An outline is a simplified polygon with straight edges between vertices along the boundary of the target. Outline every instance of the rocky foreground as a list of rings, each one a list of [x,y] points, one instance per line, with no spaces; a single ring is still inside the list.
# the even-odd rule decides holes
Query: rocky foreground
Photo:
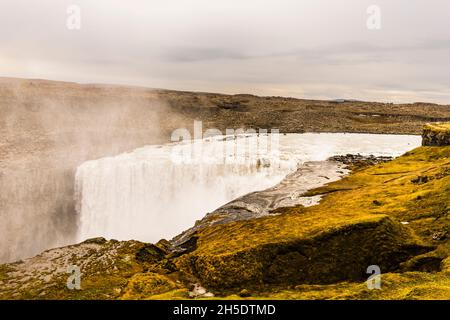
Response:
[[[271,214],[258,218],[207,225],[196,229],[181,241],[161,241],[154,245],[131,241],[108,241],[102,238],[88,240],[80,244],[49,250],[33,258],[9,264],[0,265],[0,299],[173,299],[208,298],[339,299],[450,299],[450,239],[449,235],[450,163],[450,146],[444,145],[419,147],[396,159],[354,168],[352,173],[340,180],[304,193],[305,197],[321,196],[322,200],[318,205],[308,206],[298,205],[274,209]],[[381,289],[368,289],[366,267],[377,264],[381,270]],[[78,266],[81,271],[81,289],[67,287],[71,266]]]

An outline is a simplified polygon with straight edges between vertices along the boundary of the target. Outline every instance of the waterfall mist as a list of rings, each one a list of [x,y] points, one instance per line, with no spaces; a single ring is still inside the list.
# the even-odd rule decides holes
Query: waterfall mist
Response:
[[[160,127],[168,117],[172,122],[177,117],[171,117],[165,105],[153,90],[110,86],[84,85],[38,80],[0,79],[0,132],[1,136],[0,147],[0,262],[8,262],[32,256],[48,248],[66,245],[75,241],[77,223],[74,201],[74,176],[77,167],[86,160],[117,154],[148,144],[161,142],[171,135]]]

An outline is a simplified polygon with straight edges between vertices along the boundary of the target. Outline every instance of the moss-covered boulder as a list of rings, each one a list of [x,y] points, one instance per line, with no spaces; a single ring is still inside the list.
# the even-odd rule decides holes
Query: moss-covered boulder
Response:
[[[432,124],[428,124],[424,126],[422,137],[422,146],[450,146],[450,123],[434,123]]]

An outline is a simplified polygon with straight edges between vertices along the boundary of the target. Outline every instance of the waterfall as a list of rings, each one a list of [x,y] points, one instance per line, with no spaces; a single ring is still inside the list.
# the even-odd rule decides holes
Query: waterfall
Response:
[[[320,161],[334,155],[352,153],[371,154],[379,156],[397,156],[415,147],[420,145],[420,137],[414,136],[371,135],[365,134],[289,134],[278,136],[275,144],[272,135],[244,135],[236,137],[226,137],[220,136],[199,141],[144,147],[125,154],[85,162],[76,170],[75,193],[78,218],[78,241],[100,236],[121,240],[134,239],[149,242],[154,242],[162,238],[169,239],[188,228],[207,213],[247,193],[268,188],[280,182],[288,174],[296,170],[297,166],[306,161]],[[241,147],[244,152],[235,152]],[[180,153],[189,157],[179,157]]]

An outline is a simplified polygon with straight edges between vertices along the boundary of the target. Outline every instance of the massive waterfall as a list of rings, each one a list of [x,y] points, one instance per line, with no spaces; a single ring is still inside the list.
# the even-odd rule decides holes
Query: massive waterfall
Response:
[[[399,135],[339,134],[303,134],[269,135],[242,135],[235,137],[219,136],[203,140],[157,146],[147,146],[125,154],[86,162],[77,169],[75,185],[77,209],[79,217],[78,240],[101,236],[120,240],[133,239],[150,242],[154,242],[162,238],[171,238],[191,226],[207,213],[236,198],[253,191],[262,190],[275,185],[305,161],[324,161],[330,156],[349,153],[356,154],[383,156],[397,156],[420,145],[420,137]]]

